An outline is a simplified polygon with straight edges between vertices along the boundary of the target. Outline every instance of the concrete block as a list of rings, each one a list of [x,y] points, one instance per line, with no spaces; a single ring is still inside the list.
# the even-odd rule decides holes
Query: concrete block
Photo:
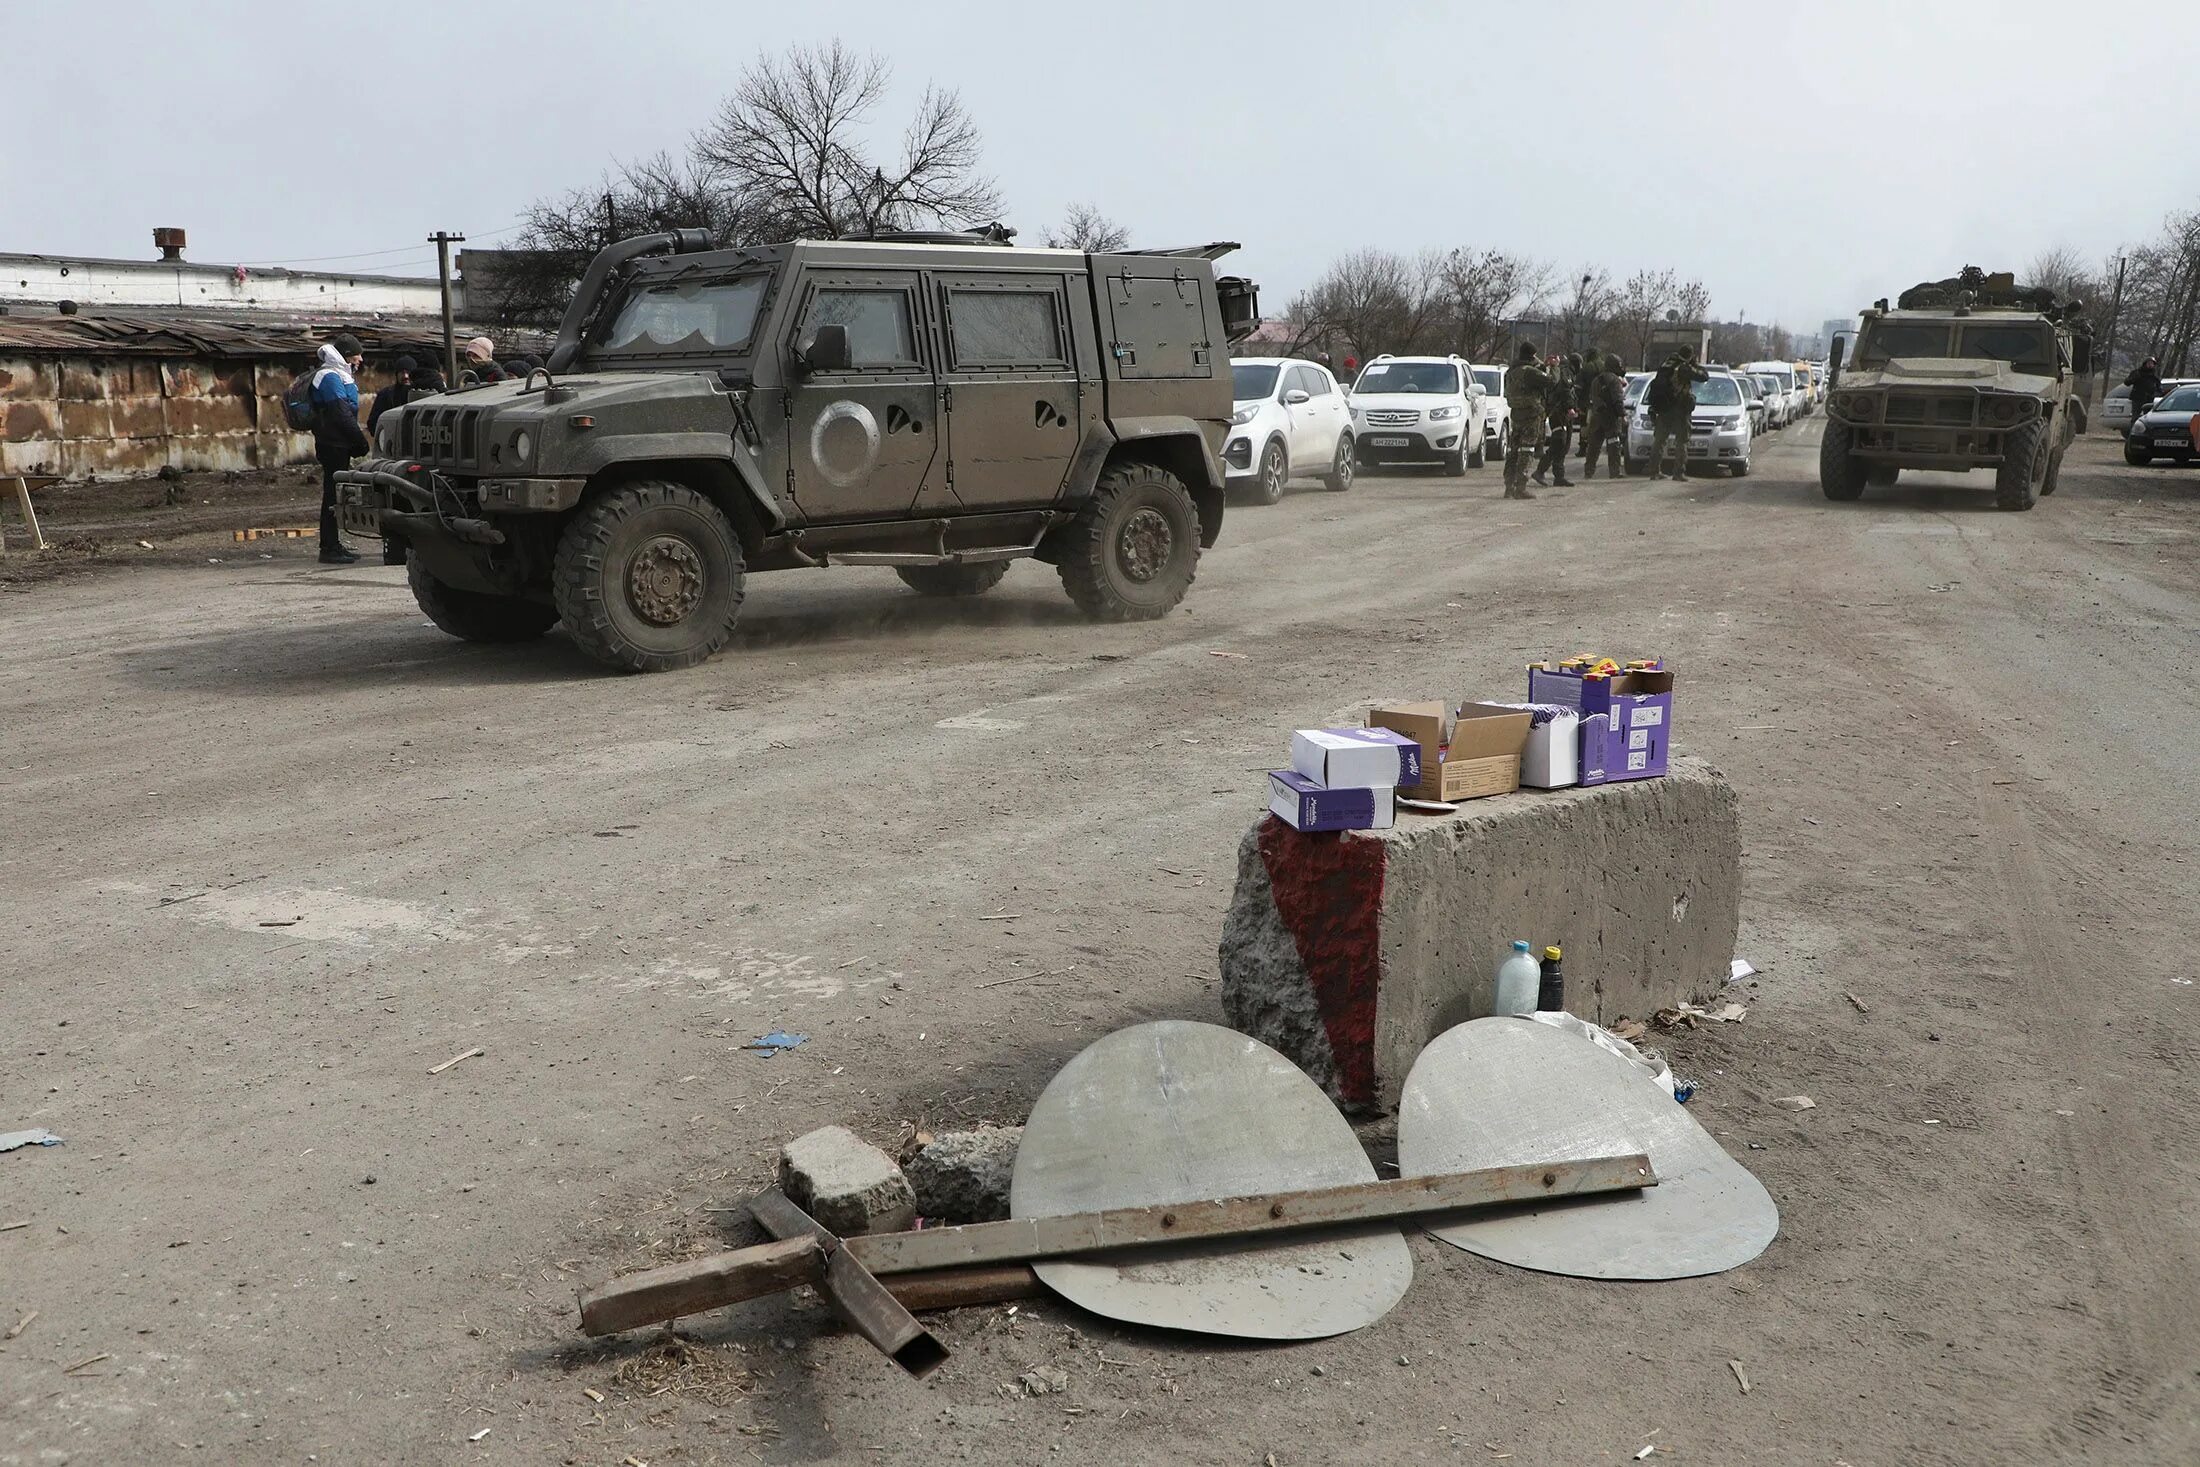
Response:
[[[908,1179],[888,1155],[841,1126],[827,1126],[798,1137],[782,1148],[780,1159],[780,1186],[787,1196],[829,1231],[843,1236],[908,1229],[915,1219],[915,1198]]]
[[[926,1218],[958,1223],[999,1220],[1009,1216],[1009,1190],[1022,1127],[983,1127],[976,1130],[940,1134],[907,1162],[905,1171],[915,1194],[918,1212]]]
[[[1237,882],[1219,946],[1223,1004],[1230,1023],[1291,1057],[1348,1110],[1393,1111],[1405,1074],[1427,1041],[1456,1024],[1491,1012],[1496,966],[1513,938],[1563,945],[1569,1011],[1604,1024],[1713,995],[1727,979],[1740,917],[1740,836],[1737,798],[1723,777],[1700,760],[1677,758],[1664,778],[1547,792],[1529,791],[1467,802],[1452,816],[1401,815],[1391,831],[1305,836],[1264,815],[1241,841]]]

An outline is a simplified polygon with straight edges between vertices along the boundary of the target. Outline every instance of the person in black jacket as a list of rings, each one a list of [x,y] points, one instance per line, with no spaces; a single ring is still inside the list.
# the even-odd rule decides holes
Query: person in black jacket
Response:
[[[316,456],[322,470],[322,499],[319,539],[322,564],[351,564],[360,557],[341,541],[336,513],[335,472],[347,467],[353,458],[367,453],[371,445],[359,421],[359,397],[355,375],[364,357],[359,341],[348,333],[340,333],[319,349],[319,362],[311,383]]]
[[[2134,422],[2146,413],[2160,395],[2162,379],[2156,358],[2148,357],[2125,378],[2125,384],[2130,388]]]
[[[407,354],[396,359],[393,383],[377,392],[368,411],[366,430],[371,439],[383,414],[392,409],[404,405],[413,394],[418,366],[416,360]]]

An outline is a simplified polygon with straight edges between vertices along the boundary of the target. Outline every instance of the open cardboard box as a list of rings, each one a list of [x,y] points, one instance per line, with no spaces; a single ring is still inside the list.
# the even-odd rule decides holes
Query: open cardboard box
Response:
[[[1527,739],[1532,715],[1525,711],[1469,702],[1455,712],[1445,703],[1430,702],[1397,705],[1370,710],[1368,725],[1392,729],[1422,746],[1421,781],[1399,792],[1415,799],[1451,802],[1510,792],[1519,788],[1522,751]]]

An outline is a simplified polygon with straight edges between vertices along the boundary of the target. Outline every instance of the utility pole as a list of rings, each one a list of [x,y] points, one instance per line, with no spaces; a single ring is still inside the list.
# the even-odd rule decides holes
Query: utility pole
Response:
[[[2114,288],[2104,348],[2099,365],[2100,377],[2097,384],[2099,391],[2093,399],[2097,402],[2104,399],[2113,365],[2113,351],[2120,314],[2121,297],[2124,291],[2127,256],[2119,256],[2116,283]]]
[[[441,296],[441,308],[445,353],[445,387],[456,389],[458,375],[451,295],[450,244],[464,242],[464,235],[439,230],[428,238],[437,245]]]

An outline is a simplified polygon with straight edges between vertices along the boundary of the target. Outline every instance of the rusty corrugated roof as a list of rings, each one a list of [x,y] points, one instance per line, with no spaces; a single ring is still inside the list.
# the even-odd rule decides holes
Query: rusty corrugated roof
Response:
[[[81,356],[148,355],[168,357],[248,359],[310,355],[320,343],[341,331],[356,336],[369,356],[441,351],[441,330],[385,321],[270,319],[247,324],[190,317],[103,311],[72,314],[0,315],[0,352],[26,356],[57,355]],[[540,350],[548,341],[537,333],[496,332],[500,351]],[[461,330],[461,342],[473,332]]]

